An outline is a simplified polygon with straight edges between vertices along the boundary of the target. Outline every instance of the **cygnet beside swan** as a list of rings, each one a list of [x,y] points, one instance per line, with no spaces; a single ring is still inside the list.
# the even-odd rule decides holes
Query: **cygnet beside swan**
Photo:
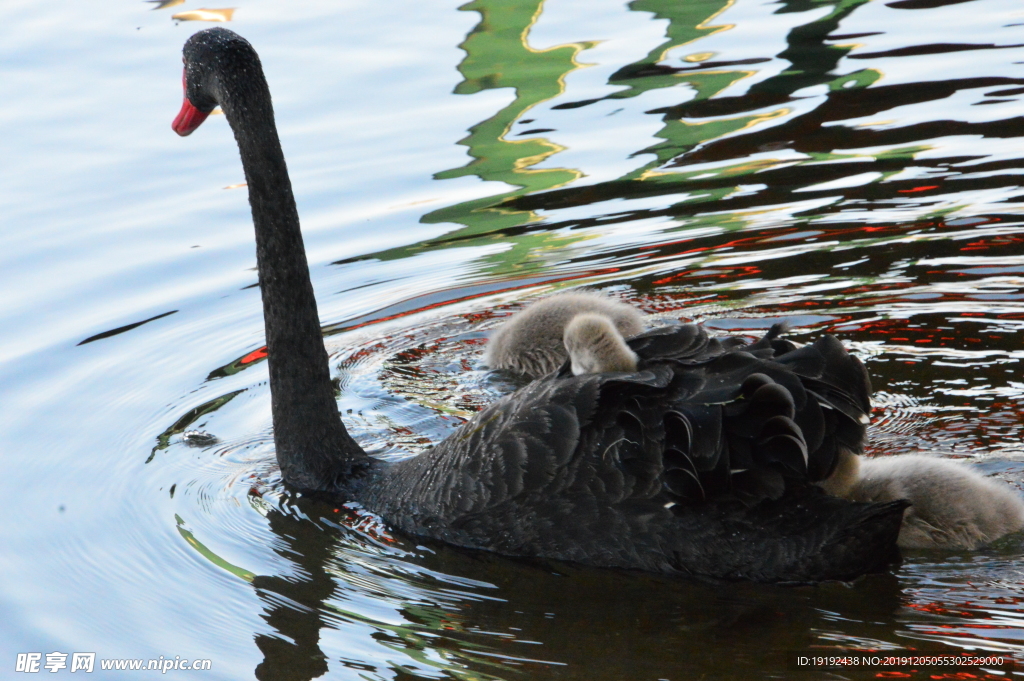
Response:
[[[622,337],[628,338],[641,333],[645,326],[643,313],[629,305],[592,290],[554,294],[535,302],[512,316],[493,333],[487,345],[484,361],[490,368],[510,370],[531,378],[539,378],[559,368],[567,358],[563,334],[574,317],[581,314],[594,314],[606,318]]]
[[[840,456],[835,472],[820,485],[830,494],[855,501],[881,502],[905,499],[912,504],[905,512],[897,544],[903,548],[975,549],[1010,533],[1024,529],[1024,501],[1007,485],[985,477],[963,464],[929,455],[913,454],[875,458],[863,458],[844,450]]]

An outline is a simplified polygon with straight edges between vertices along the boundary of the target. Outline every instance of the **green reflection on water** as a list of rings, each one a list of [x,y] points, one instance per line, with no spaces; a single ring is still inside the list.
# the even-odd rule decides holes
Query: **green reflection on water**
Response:
[[[152,450],[146,462],[150,463],[158,451],[165,449],[170,445],[172,437],[183,433],[193,424],[205,415],[211,414],[246,390],[241,389],[217,397],[202,404],[190,410],[180,417],[176,422],[157,437],[157,443]]]
[[[536,0],[509,2],[502,0],[476,0],[459,9],[481,13],[481,20],[461,45],[467,56],[458,67],[464,78],[455,91],[460,94],[473,94],[487,89],[515,88],[515,100],[490,118],[473,127],[463,143],[474,160],[461,168],[436,173],[436,180],[474,175],[486,181],[501,181],[516,188],[511,191],[447,207],[425,214],[420,221],[429,224],[451,222],[465,226],[441,239],[377,253],[376,258],[387,260],[407,257],[419,251],[452,246],[468,246],[499,241],[511,247],[481,257],[486,267],[494,276],[522,276],[544,265],[544,252],[558,250],[586,236],[532,230],[511,236],[499,232],[539,220],[534,211],[515,208],[509,201],[525,195],[558,189],[584,176],[577,169],[538,169],[533,167],[563,148],[541,137],[518,140],[506,139],[513,126],[532,108],[563,93],[565,75],[580,67],[576,56],[594,43],[578,43],[539,50],[529,47],[528,34],[544,6]],[[659,18],[669,18],[668,40],[642,60],[623,70],[636,73],[663,57],[670,49],[725,28],[704,25],[728,6],[728,1],[680,3],[669,0],[642,0],[629,6],[635,11],[652,12]],[[707,98],[747,75],[746,71],[718,71],[710,73],[691,73],[660,77],[623,78],[613,83],[627,86],[613,97],[632,97],[648,90],[688,83]],[[748,120],[711,125],[698,139],[729,133],[748,124]],[[675,153],[667,146],[647,168],[658,165]],[[710,198],[729,192],[715,191]],[[668,125],[679,127],[675,120]]]
[[[592,43],[562,45],[540,50],[529,47],[527,36],[542,9],[542,1],[508,2],[504,0],[476,0],[461,7],[462,11],[475,11],[481,13],[481,20],[461,45],[467,55],[458,68],[465,79],[455,88],[455,93],[471,95],[484,90],[514,88],[515,100],[490,118],[472,127],[469,136],[460,141],[474,159],[466,166],[437,173],[435,179],[446,179],[474,175],[486,181],[501,181],[518,188],[514,191],[480,201],[465,203],[433,212],[422,219],[427,223],[457,221],[472,229],[478,221],[471,218],[472,214],[506,197],[559,187],[581,177],[580,171],[564,169],[537,169],[532,167],[561,150],[560,146],[540,137],[517,140],[506,139],[513,124],[533,107],[562,93],[566,74],[578,68],[577,55]],[[497,211],[497,215],[489,215],[489,228],[517,225],[536,218],[527,213]]]
[[[730,29],[732,25],[715,25],[710,23],[720,14],[734,4],[735,0],[692,0],[686,3],[670,0],[635,0],[627,5],[631,10],[652,13],[656,19],[667,19],[669,23],[666,32],[667,40],[650,51],[646,57],[620,69],[611,79],[615,84],[627,86],[625,90],[612,94],[614,98],[630,98],[652,90],[676,86],[685,81],[696,91],[698,99],[707,99],[748,74],[741,71],[719,71],[681,74],[658,68],[672,50],[717,32]]]
[[[473,235],[485,235],[538,220],[535,211],[516,209],[515,200],[521,196],[558,189],[583,175],[577,170],[531,168],[560,149],[555,144],[539,138],[511,141],[505,139],[513,124],[535,105],[562,93],[564,76],[577,67],[576,57],[588,44],[564,45],[537,52],[528,46],[527,35],[543,6],[535,1],[498,6],[496,0],[479,0],[461,8],[481,12],[482,20],[462,44],[468,55],[459,68],[465,78],[455,92],[469,94],[492,88],[515,87],[516,99],[494,116],[471,129],[471,135],[464,140],[475,160],[464,167],[436,174],[438,180],[473,174],[485,180],[502,181],[518,188],[512,191],[447,207],[423,216],[424,223],[455,222],[466,227],[432,244],[420,244],[414,249],[443,247],[451,239],[470,246]],[[674,0],[636,0],[628,5],[631,11],[650,12],[658,19],[667,19],[666,39],[641,59],[616,71],[609,84],[623,87],[608,98],[631,98],[656,89],[684,86],[695,94],[688,102],[708,100],[755,71],[740,69],[682,70],[660,65],[671,51],[686,45],[696,50],[701,38],[733,27],[714,20],[732,5],[733,0],[711,0],[681,3]],[[648,195],[647,183],[666,185],[652,193],[692,192],[683,203],[714,201],[729,195],[736,187],[701,188],[688,186],[696,172],[669,172],[661,166],[699,145],[789,114],[788,106],[755,113],[684,120],[678,111],[667,110],[663,127],[655,136],[663,141],[636,153],[653,155],[652,161],[616,180],[590,188],[591,200]],[[830,72],[852,47],[825,44],[841,20],[867,0],[846,0],[835,5],[828,15],[792,30],[784,56],[793,62],[793,68],[752,87],[750,92],[790,96],[796,89],[829,82],[833,88],[867,87],[881,75],[870,69],[837,78]],[[513,247],[488,257],[494,274],[510,274],[533,254],[583,237],[529,232],[502,238]],[[718,175],[746,175],[765,168],[745,160],[718,170]],[[807,9],[790,1],[780,11]],[[711,53],[693,55],[696,60],[706,60]]]
[[[502,280],[519,279],[550,270],[552,256],[563,259],[571,246],[596,235],[590,230],[543,229],[536,224],[544,218],[539,211],[658,196],[667,196],[665,207],[643,212],[667,221],[668,232],[714,225],[727,232],[749,229],[749,206],[734,211],[727,202],[710,215],[701,215],[707,205],[745,193],[748,182],[772,182],[770,174],[753,181],[752,176],[765,171],[828,161],[906,161],[880,169],[872,184],[889,180],[928,145],[906,146],[867,154],[823,152],[750,157],[758,148],[736,149],[720,165],[686,168],[683,157],[690,152],[749,129],[788,123],[796,91],[813,86],[825,86],[828,92],[868,87],[882,77],[877,69],[864,69],[836,76],[838,64],[856,45],[839,43],[829,36],[838,31],[841,22],[868,0],[842,0],[834,3],[803,0],[784,0],[776,13],[801,13],[823,6],[829,13],[793,28],[787,36],[787,47],[777,56],[790,61],[791,67],[749,87],[745,94],[724,96],[725,89],[758,72],[739,65],[768,59],[713,64],[714,52],[700,50],[700,39],[735,27],[719,18],[736,0],[633,0],[627,9],[668,21],[664,40],[639,60],[618,69],[607,83],[617,89],[604,99],[629,99],[661,88],[678,87],[681,103],[648,113],[663,115],[663,126],[654,136],[658,141],[634,154],[651,156],[648,162],[616,179],[582,187],[575,182],[584,176],[580,169],[535,167],[563,149],[542,136],[509,140],[516,123],[529,122],[531,109],[564,93],[566,75],[581,67],[577,58],[592,42],[571,43],[540,50],[529,47],[528,36],[543,9],[543,0],[474,0],[459,9],[480,13],[481,20],[460,44],[467,54],[458,69],[464,78],[454,92],[469,95],[492,89],[513,88],[514,101],[474,127],[462,141],[472,159],[466,166],[436,173],[439,180],[470,176],[511,186],[512,190],[434,210],[420,218],[425,224],[454,223],[462,227],[437,238],[371,255],[374,259],[393,260],[443,248],[502,245],[478,256],[475,269]],[[764,197],[764,202],[783,205],[812,195]],[[672,52],[683,57],[684,67],[665,64]],[[812,209],[797,220],[813,221],[820,211]],[[594,103],[586,101],[560,105],[571,108]],[[708,69],[693,66],[707,61]]]
[[[369,617],[353,610],[340,608],[336,601],[326,601],[323,606],[344,620],[365,625],[375,631],[374,637],[380,645],[401,657],[409,657],[407,662],[392,661],[393,669],[413,674],[416,670],[409,662],[416,663],[419,671],[438,670],[459,681],[503,681],[509,671],[503,661],[511,658],[490,651],[495,649],[462,637],[456,638],[452,635],[465,633],[453,618],[441,608],[433,605],[409,603],[403,605],[402,613],[408,623],[396,624]],[[483,669],[488,669],[502,676],[489,674]]]
[[[250,583],[255,579],[255,574],[238,566],[232,564],[222,558],[196,539],[192,532],[184,527],[185,521],[175,513],[175,518],[178,530],[181,535],[191,547],[213,564]]]

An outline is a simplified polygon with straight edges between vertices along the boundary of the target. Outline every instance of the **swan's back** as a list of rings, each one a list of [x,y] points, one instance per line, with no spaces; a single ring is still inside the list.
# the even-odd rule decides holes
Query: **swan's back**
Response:
[[[904,502],[881,505],[858,504],[828,496],[809,483],[829,475],[840,446],[859,448],[863,435],[864,369],[831,337],[800,349],[771,336],[751,345],[709,339],[699,327],[687,326],[645,334],[629,343],[641,359],[637,373],[572,375],[567,367],[494,403],[431,451],[387,469],[365,491],[366,503],[404,531],[511,555],[549,557],[588,564],[757,581],[800,582],[850,578],[882,567],[892,560]],[[833,378],[860,371],[860,384],[835,385]]]
[[[859,478],[847,497],[859,501],[886,501],[905,498],[912,504],[906,512],[899,540],[900,546],[908,548],[976,548],[1024,527],[1024,502],[1009,486],[985,477],[963,465],[933,456],[911,454],[861,460]]]
[[[505,369],[531,377],[538,377],[546,374],[560,366],[568,356],[563,341],[563,332],[571,320],[579,314],[597,314],[608,318],[623,337],[635,336],[644,329],[644,315],[631,306],[596,292],[582,291],[556,294],[538,301],[509,318],[492,335],[488,342],[483,362],[493,369]]]

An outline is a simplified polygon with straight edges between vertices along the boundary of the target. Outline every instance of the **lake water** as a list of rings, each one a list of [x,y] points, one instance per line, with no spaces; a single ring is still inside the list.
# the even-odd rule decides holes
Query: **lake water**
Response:
[[[240,0],[228,25],[248,38],[263,57],[299,206],[320,312],[346,422],[364,447],[385,458],[422,451],[511,386],[479,363],[486,336],[499,320],[538,295],[584,285],[600,288],[666,321],[702,321],[715,331],[755,334],[784,317],[798,341],[833,332],[866,363],[877,391],[870,454],[884,457],[922,450],[961,460],[1020,489],[1024,482],[1024,189],[1024,5],[1017,0],[633,0],[480,0],[458,3]],[[101,659],[209,659],[209,671],[168,671],[167,679],[443,679],[1014,678],[1009,667],[801,669],[796,657],[859,651],[997,652],[1024,664],[1024,538],[1015,535],[975,552],[908,551],[892,572],[846,583],[797,588],[706,584],[470,553],[390,535],[373,517],[296,497],[282,486],[274,458],[251,218],[235,143],[222,116],[183,141],[169,129],[181,102],[180,45],[208,22],[173,20],[172,14],[214,6],[85,0],[54,5],[6,0],[0,33],[0,445],[5,481],[0,543],[0,677],[69,675],[73,652],[95,652],[94,678],[131,678],[132,672],[100,670]],[[17,655],[68,653],[68,669],[18,674]]]

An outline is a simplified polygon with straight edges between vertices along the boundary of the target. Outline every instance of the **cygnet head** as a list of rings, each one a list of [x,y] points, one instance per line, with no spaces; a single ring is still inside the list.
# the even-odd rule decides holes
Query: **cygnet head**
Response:
[[[636,372],[638,358],[627,345],[623,337],[609,318],[600,314],[586,313],[575,316],[564,329],[563,341],[571,360],[571,367],[573,375],[607,372]]]
[[[569,322],[578,315],[586,313],[599,314],[610,320],[620,337],[627,338],[641,333],[645,326],[643,313],[629,305],[597,292],[581,291],[553,295],[535,302],[511,317],[492,334],[487,346],[484,361],[490,368],[511,370],[533,378],[539,377],[558,369],[569,356],[562,339]]]

